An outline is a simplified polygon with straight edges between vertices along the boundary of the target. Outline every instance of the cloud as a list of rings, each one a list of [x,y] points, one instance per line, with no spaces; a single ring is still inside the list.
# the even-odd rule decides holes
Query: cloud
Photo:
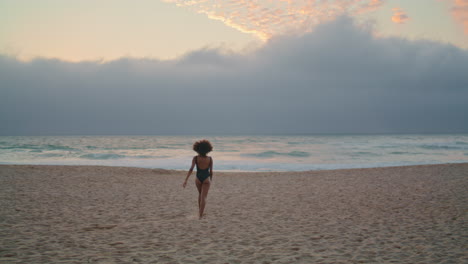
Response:
[[[325,1],[303,0],[281,0],[277,1],[263,0],[254,1],[240,0],[193,0],[189,1],[183,0],[165,0],[163,1],[173,3],[178,6],[191,9],[193,11],[207,15],[211,19],[222,21],[225,24],[242,32],[254,34],[261,39],[266,40],[274,36],[289,33],[303,33],[310,32],[314,26],[324,22],[332,20],[341,15],[346,14],[360,14],[374,11],[384,4],[384,0],[339,0]]]
[[[456,21],[457,21],[463,25],[465,34],[468,34],[468,0],[453,0],[453,6],[451,10],[451,12]]]
[[[405,12],[405,11],[400,8],[393,8],[393,11],[394,13],[391,19],[392,19],[393,22],[399,24],[403,24],[407,22],[410,18],[409,17]]]
[[[427,41],[411,41],[400,38],[375,38],[369,28],[358,27],[350,17],[340,17],[335,20],[318,26],[310,33],[300,36],[280,36],[272,38],[261,48],[248,54],[238,54],[219,49],[204,49],[192,52],[175,60],[165,61],[146,59],[124,59],[108,62],[91,62],[71,63],[58,60],[38,59],[24,63],[12,57],[0,56],[0,135],[75,134],[240,134],[258,133],[265,134],[290,133],[446,133],[468,132],[466,117],[468,110],[468,51],[450,45]]]

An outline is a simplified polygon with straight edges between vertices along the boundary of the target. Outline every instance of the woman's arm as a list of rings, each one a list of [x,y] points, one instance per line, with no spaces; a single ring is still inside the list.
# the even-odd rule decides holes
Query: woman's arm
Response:
[[[187,183],[188,179],[190,176],[193,170],[195,165],[195,161],[196,157],[194,157],[192,161],[192,164],[189,170],[185,180],[183,184],[184,189],[185,188]]]
[[[210,156],[210,181],[212,181],[213,171],[213,160]]]

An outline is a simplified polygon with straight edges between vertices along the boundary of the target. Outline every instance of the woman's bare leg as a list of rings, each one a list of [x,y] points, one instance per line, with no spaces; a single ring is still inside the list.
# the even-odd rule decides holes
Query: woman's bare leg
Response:
[[[202,184],[197,178],[195,181],[197,189],[199,193],[198,199],[199,211],[200,209],[201,196],[202,188]]]
[[[208,193],[210,186],[210,182],[207,178],[202,184],[200,196],[200,206],[199,215],[200,219],[202,218],[206,203],[206,201]]]

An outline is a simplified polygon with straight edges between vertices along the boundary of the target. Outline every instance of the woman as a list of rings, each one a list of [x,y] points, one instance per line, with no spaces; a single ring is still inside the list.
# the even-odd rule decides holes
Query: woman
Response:
[[[193,150],[199,154],[193,157],[191,166],[189,170],[186,178],[183,184],[184,189],[186,187],[187,181],[191,174],[196,164],[197,170],[195,183],[199,193],[198,201],[199,207],[199,218],[202,218],[206,203],[206,200],[212,179],[213,173],[213,161],[211,157],[207,156],[207,153],[211,152],[213,148],[211,144],[208,140],[201,140],[194,143]]]

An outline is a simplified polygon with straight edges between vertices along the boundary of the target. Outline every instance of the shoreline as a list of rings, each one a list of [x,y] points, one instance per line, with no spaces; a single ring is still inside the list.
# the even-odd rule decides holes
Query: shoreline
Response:
[[[302,170],[298,171],[294,170],[274,171],[253,171],[221,170],[214,170],[215,173],[231,174],[238,174],[263,173],[267,174],[272,173],[297,173],[320,172],[333,171],[356,170],[376,169],[391,168],[420,167],[433,166],[461,165],[468,165],[468,162],[460,161],[462,162],[435,163],[426,164],[408,165],[401,165],[366,167],[344,168],[323,169],[311,170]],[[76,167],[105,168],[111,168],[140,169],[152,171],[158,171],[171,173],[175,173],[188,172],[189,166],[187,166],[187,169],[173,169],[157,168],[153,168],[130,166],[97,165],[70,165],[66,164],[62,165],[44,164],[0,164],[0,168],[9,166],[16,167],[46,167],[62,167],[67,168]]]
[[[468,163],[292,172],[216,172],[208,197],[205,217],[199,221],[197,215],[197,193],[193,173],[186,189],[181,187],[186,171],[126,167],[53,165],[0,165],[0,262],[12,263],[272,263],[463,263],[468,257],[466,250],[468,235],[465,226],[468,209]]]

